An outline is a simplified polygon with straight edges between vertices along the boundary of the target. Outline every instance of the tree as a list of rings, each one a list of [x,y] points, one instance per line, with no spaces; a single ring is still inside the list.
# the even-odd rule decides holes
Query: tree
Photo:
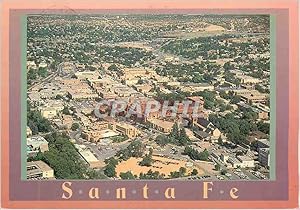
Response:
[[[170,137],[175,139],[178,138],[179,134],[178,136],[179,132],[179,130],[178,125],[179,124],[175,123],[174,124],[171,131],[169,135]]]
[[[90,179],[97,180],[102,179],[106,179],[107,177],[103,174],[98,171],[92,169],[88,169],[87,173],[86,174],[89,180]]]
[[[33,135],[39,134],[38,133],[39,131],[37,126],[33,121],[29,121],[28,126],[31,130]]]
[[[117,65],[116,64],[113,64],[107,68],[109,69],[107,70],[112,71],[118,71],[119,69]]]
[[[107,164],[104,170],[104,174],[109,177],[115,177],[116,175],[116,170],[115,172],[116,166],[118,163],[118,162],[115,158],[111,157],[113,158],[106,159],[105,162]]]
[[[66,115],[70,115],[70,111],[69,111],[68,107],[64,106],[64,109],[63,107],[62,113]]]
[[[191,173],[192,176],[194,176],[198,174],[198,170],[197,169],[193,169]]]
[[[108,176],[109,177],[115,177],[116,175],[115,167],[116,168],[114,165],[110,164],[109,164],[105,167],[104,172],[104,174]]]
[[[78,129],[80,127],[78,123],[73,123],[71,127],[72,130],[74,131]]]
[[[157,171],[154,172],[150,169],[147,173],[143,174],[145,173],[140,173],[140,174],[139,178],[142,179],[153,179],[157,180],[155,179],[160,179],[164,178],[164,174],[161,174]]]
[[[222,169],[221,171],[221,175],[225,175],[227,172],[227,170],[226,169]]]
[[[167,136],[163,135],[158,135],[155,140],[155,141],[159,146],[163,147],[169,143],[169,140]]]
[[[188,144],[189,141],[190,143],[190,140],[186,133],[185,129],[183,128],[182,128],[179,133],[179,137],[178,138],[179,144],[180,146],[184,146]]]
[[[183,176],[186,172],[187,171],[186,168],[182,167],[180,167],[179,170],[180,175]]]
[[[126,180],[136,179],[135,178],[135,176],[130,172],[132,171],[128,171],[124,173],[125,172],[122,172],[120,174],[120,178]]]
[[[50,132],[52,129],[50,121],[43,117],[39,111],[34,110],[30,110],[30,106],[29,109],[27,112],[27,124],[35,135],[36,134],[39,132],[46,133],[46,132]]]
[[[231,103],[234,104],[239,103],[241,99],[242,98],[238,95],[234,95],[231,100]]]
[[[200,152],[188,146],[186,147],[185,148],[183,154],[186,155],[187,155],[193,160],[200,160],[207,161],[209,156],[209,154],[207,150],[205,149],[204,151]]]
[[[260,121],[260,122],[257,123],[257,129],[262,132],[266,134],[269,134],[270,132],[270,124],[269,123],[265,123]]]
[[[170,176],[169,174],[170,178],[177,178],[181,177],[181,176],[180,172],[176,171],[172,171],[174,172],[170,172]]]
[[[128,145],[128,147],[124,149],[119,151],[116,155],[122,159],[123,160],[127,160],[131,157],[142,157],[144,152],[144,145],[141,143],[142,142],[137,140],[132,142]]]
[[[27,74],[27,79],[30,80],[36,80],[37,78],[37,70],[33,69],[30,69]]]
[[[151,165],[153,161],[151,155],[149,154],[150,155],[146,155],[139,164],[139,165],[143,166],[147,166],[147,167],[151,166]]]
[[[64,98],[59,94],[57,94],[55,98],[56,100],[60,100]]]
[[[221,137],[221,135],[218,139],[218,144],[222,146],[223,145],[223,141]]]
[[[215,170],[218,171],[220,170],[220,165],[218,164],[215,165]]]
[[[48,134],[44,137],[49,143],[49,151],[40,154],[39,159],[47,163],[54,171],[56,179],[85,179],[89,177],[85,176],[88,174],[89,170],[87,166],[83,161],[73,144],[69,141],[69,137],[64,133],[60,133],[55,132]]]
[[[38,70],[37,74],[41,77],[45,78],[48,74],[47,69],[45,68],[40,67]]]

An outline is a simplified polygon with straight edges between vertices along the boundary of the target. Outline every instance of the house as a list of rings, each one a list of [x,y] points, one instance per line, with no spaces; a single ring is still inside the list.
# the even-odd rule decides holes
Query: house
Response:
[[[193,119],[193,126],[200,130],[201,131],[211,135],[211,136],[210,140],[215,141],[221,136],[221,133],[219,129],[214,126],[211,122],[204,118],[199,118],[197,119]]]

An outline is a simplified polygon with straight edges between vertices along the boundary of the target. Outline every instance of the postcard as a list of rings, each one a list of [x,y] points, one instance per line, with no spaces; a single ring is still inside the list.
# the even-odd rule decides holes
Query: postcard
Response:
[[[2,6],[2,45],[1,112],[2,208],[139,208],[221,208],[298,208],[298,163],[299,87],[298,16],[297,1],[273,1],[269,0],[253,1],[222,0],[216,1],[196,1],[192,0],[158,1],[117,0],[113,1],[36,1],[30,0],[23,4],[19,1],[3,1]]]

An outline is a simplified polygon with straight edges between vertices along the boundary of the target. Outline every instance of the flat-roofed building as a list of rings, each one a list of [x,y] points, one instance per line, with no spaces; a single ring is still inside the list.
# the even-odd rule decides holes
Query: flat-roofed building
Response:
[[[118,95],[113,92],[109,90],[102,89],[98,89],[96,90],[100,97],[104,99],[114,99],[118,97]]]
[[[194,83],[189,82],[181,84],[180,89],[183,91],[193,93],[195,92],[207,90],[212,91],[214,90],[214,86],[210,84],[206,83]]]
[[[57,109],[52,107],[43,107],[41,108],[40,109],[41,115],[45,118],[50,119],[56,117],[58,113]]]
[[[147,84],[144,84],[140,85],[135,85],[133,86],[137,89],[136,90],[142,93],[146,93],[150,92],[150,91],[153,87],[151,85]]]
[[[30,148],[31,153],[32,152],[37,152],[41,151],[42,152],[49,151],[48,144],[47,140],[41,136],[32,136],[28,138],[27,139],[27,147]]]
[[[80,145],[75,144],[75,146],[77,149],[79,153],[89,166],[91,168],[96,168],[101,166],[101,163],[90,150],[84,147],[80,147],[82,146]]]
[[[230,157],[228,153],[224,152],[222,152],[220,158],[222,161],[226,163],[228,161],[229,157]]]
[[[126,68],[122,70],[122,75],[123,73],[122,79],[127,80],[131,80],[138,77],[147,78],[155,77],[158,74],[155,71],[149,68]]]
[[[49,179],[55,179],[54,175],[54,171],[52,168],[42,161],[34,161],[30,162],[27,162],[26,169],[27,167],[27,179],[32,180]]]
[[[255,90],[253,90],[248,94],[241,94],[243,95],[239,94],[241,95],[241,100],[247,103],[254,102],[252,103],[263,102],[267,99],[267,94],[263,94]]]
[[[172,128],[174,124],[174,122],[172,122],[164,120],[153,118],[151,118],[146,121],[149,122],[151,126],[152,127],[162,132],[166,133],[170,133],[172,130]]]
[[[242,88],[237,89],[231,90],[237,95],[241,95],[239,96],[251,94],[251,91],[253,91],[248,89]]]
[[[236,78],[240,79],[240,82],[244,84],[248,84],[248,83],[252,84],[256,84],[261,82],[261,79],[252,77],[253,76],[243,75],[236,75]]]
[[[98,71],[85,71],[81,72],[76,72],[75,75],[78,79],[82,80],[89,79],[98,79],[98,78],[100,75]]]
[[[99,97],[97,93],[93,93],[89,88],[88,86],[85,90],[84,88],[78,89],[73,89],[68,91],[68,96],[73,99],[92,99],[97,98]]]
[[[239,168],[244,168],[242,162],[237,159],[238,158],[233,157],[229,157],[227,161],[229,163],[230,163],[232,168],[236,168],[241,167]]]
[[[270,141],[267,139],[260,139],[258,140],[257,141],[257,145],[258,149],[261,148],[269,148],[270,146]]]
[[[246,155],[242,155],[244,156],[237,156],[237,159],[241,162],[243,167],[245,168],[248,167],[246,168],[251,168],[255,167],[254,160],[250,157]]]
[[[96,89],[101,88],[108,89],[113,87],[120,83],[118,83],[110,78],[108,77],[109,78],[93,79],[88,79],[88,81],[92,88]]]
[[[134,89],[127,86],[119,86],[114,88],[114,93],[118,95],[120,97],[128,97],[132,95],[133,93],[137,93],[136,92]]]
[[[269,148],[260,148],[258,151],[258,160],[261,165],[265,167],[269,168],[270,164],[270,152]]]
[[[118,122],[114,124],[113,125],[113,130],[117,131],[123,134],[124,135],[128,136],[128,138],[133,138],[137,137],[140,133],[138,129],[135,127],[129,124],[122,122]]]
[[[61,119],[62,125],[62,126],[68,129],[71,129],[73,122],[73,117],[69,115],[62,115],[62,121]]]

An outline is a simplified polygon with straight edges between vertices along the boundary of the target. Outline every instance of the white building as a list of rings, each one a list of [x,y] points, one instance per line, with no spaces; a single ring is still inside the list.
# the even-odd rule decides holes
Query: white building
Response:
[[[241,162],[243,167],[241,168],[247,168],[245,167],[251,168],[255,167],[254,160],[250,157],[245,155],[243,156],[238,156],[237,159]]]

